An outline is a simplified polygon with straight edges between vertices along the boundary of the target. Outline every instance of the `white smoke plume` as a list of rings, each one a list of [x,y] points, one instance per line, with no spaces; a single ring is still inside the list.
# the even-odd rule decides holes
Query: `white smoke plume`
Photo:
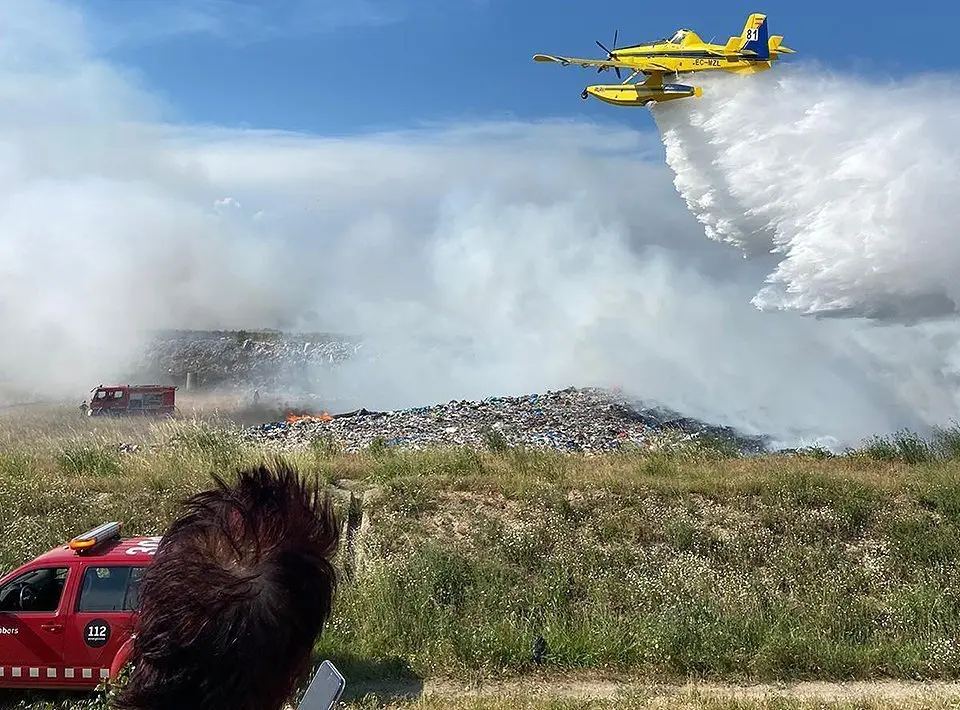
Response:
[[[651,157],[661,149],[657,133],[568,123],[454,126],[340,139],[265,131],[200,128],[165,123],[165,106],[97,52],[85,33],[83,18],[63,3],[0,1],[0,19],[8,29],[0,49],[0,148],[4,153],[0,182],[0,380],[71,398],[118,374],[147,329],[296,327],[360,334],[380,354],[376,362],[357,361],[337,374],[315,373],[321,390],[375,408],[415,406],[451,399],[521,393],[572,385],[614,385],[696,417],[776,436],[784,443],[808,443],[822,436],[853,444],[872,434],[942,423],[958,415],[954,325],[878,327],[852,320],[812,320],[791,312],[762,313],[749,303],[769,264],[740,259],[735,251],[708,239],[675,190],[670,169]],[[733,206],[721,215],[751,240]],[[681,129],[690,101],[671,120]],[[745,197],[737,191],[723,198],[735,205]],[[781,186],[764,184],[774,202]],[[758,213],[756,219],[771,222],[779,213]],[[702,151],[696,164],[710,166]]]
[[[960,296],[958,224],[960,220],[960,131],[960,78],[953,76],[909,76],[890,81],[860,78],[802,62],[787,66],[782,62],[761,75],[694,77],[705,88],[702,99],[661,105],[654,110],[677,187],[710,238],[736,246],[749,256],[774,251],[780,260],[752,302],[759,308],[831,316],[851,316],[908,321],[956,313]]]

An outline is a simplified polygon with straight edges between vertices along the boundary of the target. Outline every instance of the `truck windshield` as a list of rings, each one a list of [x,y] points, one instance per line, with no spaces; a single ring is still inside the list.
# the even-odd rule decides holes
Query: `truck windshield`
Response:
[[[98,390],[94,396],[94,401],[120,400],[123,396],[123,390]]]
[[[28,571],[11,580],[0,589],[0,612],[53,612],[58,608],[68,570],[65,566],[56,568],[42,568]]]

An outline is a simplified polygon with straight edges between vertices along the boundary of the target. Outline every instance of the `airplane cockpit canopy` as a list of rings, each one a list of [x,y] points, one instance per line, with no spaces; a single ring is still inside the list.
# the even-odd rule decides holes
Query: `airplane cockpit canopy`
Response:
[[[689,31],[684,29],[679,29],[673,36],[669,41],[672,44],[682,44],[684,39]]]

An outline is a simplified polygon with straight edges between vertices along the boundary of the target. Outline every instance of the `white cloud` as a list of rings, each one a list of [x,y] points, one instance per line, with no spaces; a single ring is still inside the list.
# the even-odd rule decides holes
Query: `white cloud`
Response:
[[[214,207],[219,212],[223,212],[229,210],[237,210],[242,209],[242,205],[238,201],[231,197],[227,196],[228,197],[221,198],[214,201]]]
[[[748,301],[776,260],[744,260],[722,244],[709,241],[674,189],[668,167],[640,159],[659,138],[639,131],[566,123],[434,127],[386,135],[331,139],[285,133],[172,127],[158,123],[160,108],[117,68],[96,59],[77,16],[50,2],[18,8],[17,28],[0,57],[6,116],[0,120],[0,148],[6,152],[0,184],[0,368],[16,381],[80,395],[95,383],[110,379],[137,344],[137,330],[158,327],[269,327],[287,324],[364,333],[383,353],[377,363],[358,363],[325,385],[370,407],[416,405],[438,400],[590,384],[618,384],[688,413],[793,438],[829,434],[848,439],[957,416],[956,326],[877,327],[851,321],[815,321],[790,313],[760,313]],[[16,15],[10,2],[0,6],[0,19]]]

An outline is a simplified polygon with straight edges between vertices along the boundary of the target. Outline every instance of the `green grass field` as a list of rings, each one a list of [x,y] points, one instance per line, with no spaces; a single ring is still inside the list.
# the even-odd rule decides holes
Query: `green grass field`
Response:
[[[416,688],[436,683],[545,682],[572,674],[629,680],[644,687],[692,681],[726,684],[856,680],[951,681],[960,675],[960,433],[949,430],[928,441],[906,434],[872,442],[842,457],[815,450],[792,456],[737,458],[714,446],[669,454],[620,453],[595,457],[516,450],[399,452],[379,447],[358,455],[341,455],[325,440],[286,459],[334,487],[345,520],[353,507],[358,538],[337,560],[344,577],[332,621],[316,648],[346,673],[351,707],[548,708],[666,707],[662,698],[643,690],[618,698],[566,698],[447,695],[402,701],[397,693],[363,701],[366,687]],[[6,570],[104,520],[122,519],[127,534],[161,533],[184,497],[209,485],[211,475],[276,457],[268,451],[240,443],[217,422],[202,418],[163,423],[87,420],[69,411],[28,410],[0,417],[0,570]],[[824,708],[817,698],[693,696],[673,697],[669,707],[725,708]],[[954,696],[830,700],[830,707],[945,707],[960,695]],[[42,708],[49,698],[15,698],[18,707]],[[538,635],[546,641],[545,655],[535,663],[532,650]],[[66,701],[65,707],[98,706],[95,699]],[[120,444],[136,444],[135,451],[118,451]]]

